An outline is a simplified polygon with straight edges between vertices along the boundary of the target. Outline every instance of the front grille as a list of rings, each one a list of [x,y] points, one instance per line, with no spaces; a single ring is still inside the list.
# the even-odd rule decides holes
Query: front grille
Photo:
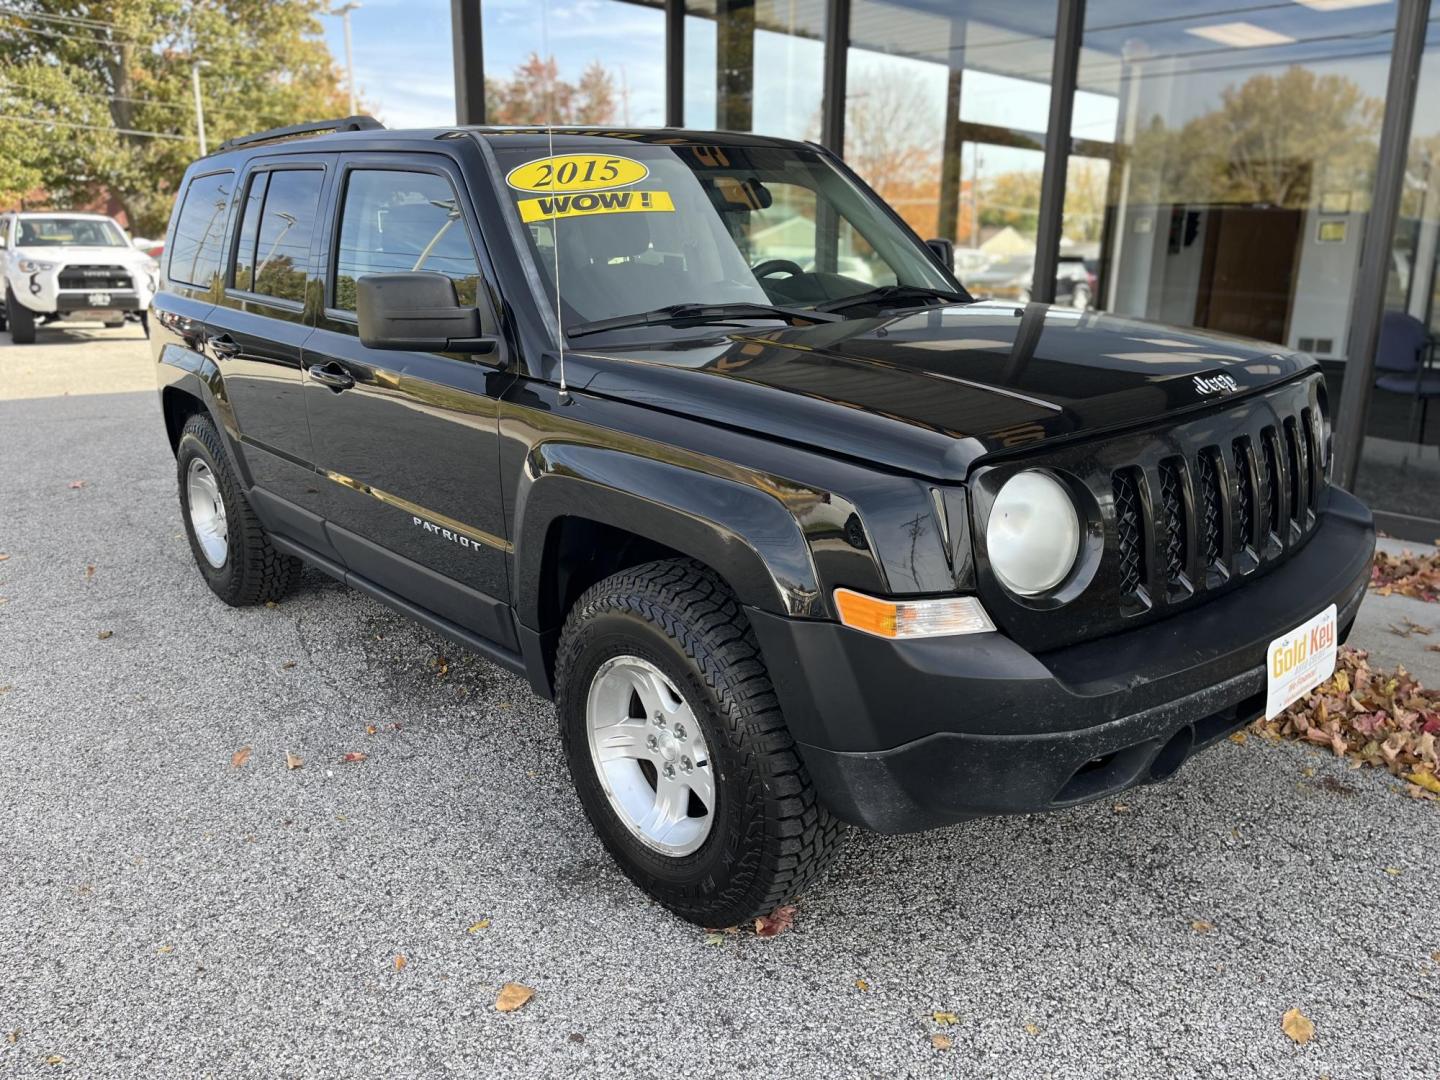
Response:
[[[1167,583],[1172,586],[1181,586],[1185,580],[1186,564],[1186,518],[1182,487],[1183,459],[1173,458],[1161,462],[1159,468],[1161,504],[1160,508],[1163,519],[1164,552]]]
[[[1137,596],[1145,579],[1145,565],[1143,555],[1143,535],[1141,525],[1142,516],[1136,479],[1133,470],[1128,469],[1115,472],[1112,480],[1120,567],[1120,591],[1123,597]]]
[[[1010,596],[998,581],[987,595],[987,607],[998,626],[1027,648],[1042,652],[1148,623],[1228,591],[1286,559],[1315,533],[1326,504],[1326,486],[1317,451],[1323,391],[1318,373],[1261,392],[1179,414],[1143,428],[1093,440],[1078,440],[1011,456],[976,470],[971,481],[993,493],[1015,472],[1038,467],[1054,471],[1086,491],[1104,536],[1103,544],[1081,549],[1088,562],[1088,584],[1062,604],[1045,606]]]
[[[1198,498],[1199,530],[1198,541],[1201,554],[1208,568],[1220,564],[1223,558],[1223,504],[1221,498],[1220,466],[1215,449],[1208,449],[1198,456]]]
[[[131,274],[123,267],[116,265],[98,265],[94,266],[68,266],[62,269],[58,276],[58,287],[62,289],[83,290],[128,290],[132,288]]]

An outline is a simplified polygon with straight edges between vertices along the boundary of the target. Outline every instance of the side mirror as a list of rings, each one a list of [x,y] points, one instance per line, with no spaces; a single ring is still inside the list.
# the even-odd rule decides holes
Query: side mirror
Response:
[[[460,306],[453,280],[445,275],[433,272],[413,271],[365,275],[356,280],[356,304],[360,340],[366,347],[378,349],[444,352],[488,353],[496,349],[497,341],[482,325],[481,312],[476,306]]]
[[[932,255],[939,264],[950,273],[955,273],[954,258],[954,246],[953,241],[947,239],[933,238],[925,242]]]

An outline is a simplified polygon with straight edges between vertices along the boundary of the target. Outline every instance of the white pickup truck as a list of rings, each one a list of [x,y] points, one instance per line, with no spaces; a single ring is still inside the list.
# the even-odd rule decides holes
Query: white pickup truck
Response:
[[[13,344],[32,344],[37,326],[67,319],[99,320],[115,328],[132,319],[139,322],[148,335],[148,309],[158,281],[158,263],[146,253],[135,249],[120,226],[109,216],[89,213],[51,212],[20,212],[0,215],[0,270],[3,274],[4,296],[0,314],[0,331],[8,328]]]

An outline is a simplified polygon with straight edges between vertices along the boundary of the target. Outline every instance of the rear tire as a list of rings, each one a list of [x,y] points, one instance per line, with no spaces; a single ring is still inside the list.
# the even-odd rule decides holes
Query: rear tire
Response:
[[[19,345],[28,345],[35,343],[36,333],[35,314],[18,302],[7,284],[6,295],[6,309],[12,343]]]
[[[301,561],[278,551],[271,543],[238,484],[216,429],[207,415],[196,414],[185,422],[177,447],[177,473],[182,513],[195,562],[207,583],[219,598],[233,606],[246,606],[279,599],[292,589],[300,577]],[[192,489],[212,491],[215,504],[204,508],[205,520],[196,524],[201,512]]]
[[[108,320],[103,323],[104,327],[108,329],[115,329],[123,327],[127,321],[123,318],[116,320]]]
[[[709,569],[689,559],[650,562],[624,571],[592,587],[575,604],[563,630],[556,662],[557,705],[567,761],[585,812],[607,850],[634,883],[680,917],[707,927],[728,927],[770,912],[813,881],[839,843],[842,827],[821,804],[783,718],[755,637],[737,600]],[[618,664],[652,677],[673,698],[663,719],[637,691],[617,722],[605,708],[604,681]],[[688,787],[683,817],[671,817],[657,835],[645,833],[645,801],[661,805],[662,784]],[[626,784],[632,805],[638,789],[642,814],[630,813],[620,783]],[[615,758],[631,771],[618,775],[609,771]],[[634,752],[609,750],[620,742],[638,747]],[[660,770],[684,769],[663,781]],[[696,730],[680,731],[679,715]]]

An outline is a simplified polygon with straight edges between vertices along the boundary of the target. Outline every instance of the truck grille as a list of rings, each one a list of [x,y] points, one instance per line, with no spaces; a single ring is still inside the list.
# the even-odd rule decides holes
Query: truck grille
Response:
[[[123,267],[116,265],[98,265],[94,266],[68,266],[62,269],[57,277],[59,289],[84,290],[128,290],[132,288],[131,274]]]
[[[993,491],[1016,471],[1037,466],[1056,471],[1089,493],[1103,530],[1104,544],[1091,550],[1089,579],[1061,605],[1047,607],[1015,599],[1001,588],[987,589],[982,560],[982,593],[996,622],[1023,643],[1038,650],[1095,637],[1173,612],[1226,589],[1284,559],[1310,538],[1324,505],[1326,485],[1318,454],[1324,390],[1318,376],[1289,384],[1131,434],[1061,447],[976,471],[975,481]]]

